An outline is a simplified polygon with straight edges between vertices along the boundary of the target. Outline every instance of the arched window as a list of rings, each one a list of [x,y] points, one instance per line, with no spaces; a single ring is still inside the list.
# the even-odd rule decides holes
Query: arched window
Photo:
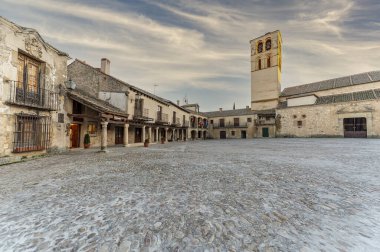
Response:
[[[260,71],[262,67],[261,63],[261,59],[258,59],[258,68]]]
[[[268,68],[271,67],[271,60],[270,56],[268,56],[267,61],[267,66]]]
[[[271,49],[271,39],[267,39],[269,40],[266,40],[265,45],[266,52],[267,51]]]
[[[260,53],[263,51],[263,43],[260,41],[258,44],[257,50],[259,54]]]

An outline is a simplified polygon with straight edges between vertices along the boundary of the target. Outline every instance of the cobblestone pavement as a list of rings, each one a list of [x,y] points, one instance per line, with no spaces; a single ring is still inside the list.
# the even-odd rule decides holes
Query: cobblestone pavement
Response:
[[[111,148],[108,154],[98,153],[94,150],[79,150],[60,155],[0,167],[0,251],[213,251],[380,251],[380,141],[367,139],[262,139],[252,140],[202,141],[153,145],[148,148]]]

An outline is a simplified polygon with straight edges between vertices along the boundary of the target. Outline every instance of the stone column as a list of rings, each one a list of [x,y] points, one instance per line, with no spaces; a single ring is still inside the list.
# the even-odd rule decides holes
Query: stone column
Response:
[[[157,127],[156,130],[156,141],[158,144],[160,140],[159,133],[159,127]]]
[[[128,134],[129,124],[124,124],[124,147],[127,147],[128,145]]]
[[[146,126],[142,126],[142,141],[144,144],[145,140],[145,130]]]
[[[101,122],[102,129],[101,134],[101,152],[106,152],[107,150],[107,128],[108,122],[106,121],[102,121],[104,122]]]
[[[165,128],[165,143],[169,142],[168,141],[168,128]]]
[[[149,127],[148,130],[148,137],[150,142],[153,142],[152,135],[152,130],[151,132],[152,127]]]

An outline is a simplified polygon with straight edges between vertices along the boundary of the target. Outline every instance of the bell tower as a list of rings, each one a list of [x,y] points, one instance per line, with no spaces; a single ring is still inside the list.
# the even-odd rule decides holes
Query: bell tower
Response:
[[[282,40],[280,31],[277,30],[266,34],[250,41],[251,49],[251,106],[252,110],[262,110],[273,109],[277,107],[280,93],[281,91],[281,74],[282,52]]]

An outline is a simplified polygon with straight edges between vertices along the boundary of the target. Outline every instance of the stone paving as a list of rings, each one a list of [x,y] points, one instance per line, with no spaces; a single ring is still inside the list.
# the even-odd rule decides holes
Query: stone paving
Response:
[[[96,153],[97,150],[81,150],[35,160],[0,167],[0,251],[320,251],[380,251],[380,141],[367,139],[259,139],[255,140],[200,141],[153,145],[148,148],[110,148],[109,153]]]

